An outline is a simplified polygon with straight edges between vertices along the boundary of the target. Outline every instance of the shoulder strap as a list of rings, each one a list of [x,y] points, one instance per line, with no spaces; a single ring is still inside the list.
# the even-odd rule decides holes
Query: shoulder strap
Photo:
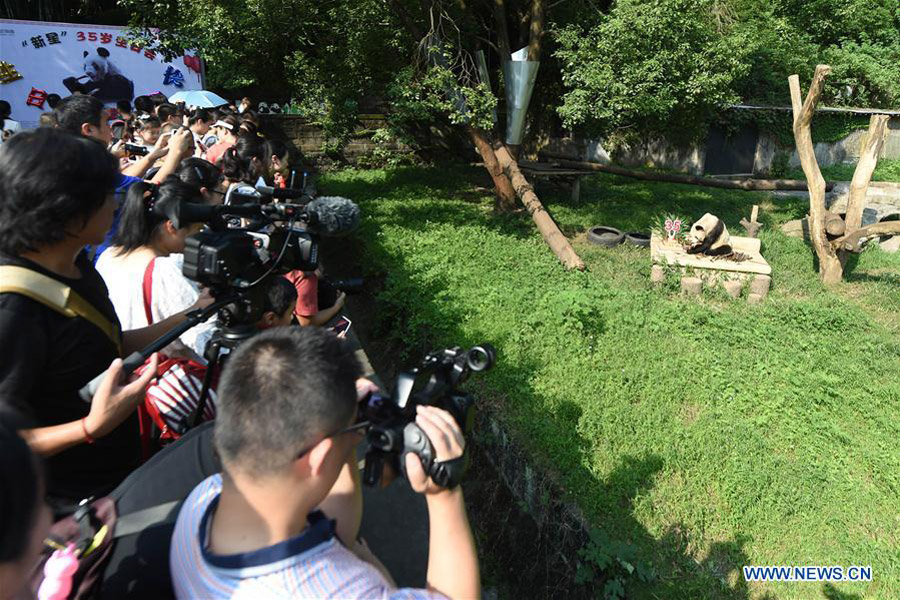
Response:
[[[13,265],[1,265],[0,270],[0,293],[16,293],[36,301],[68,317],[80,317],[92,323],[113,341],[121,353],[121,334],[117,325],[111,321],[70,287],[48,276],[24,267]]]
[[[148,264],[145,270],[142,284],[144,308],[148,326],[153,324],[154,321],[152,315],[152,279],[155,260],[155,256]]]
[[[177,518],[183,500],[176,500],[117,517],[114,533],[114,538],[119,538],[138,533],[155,526],[174,524]]]

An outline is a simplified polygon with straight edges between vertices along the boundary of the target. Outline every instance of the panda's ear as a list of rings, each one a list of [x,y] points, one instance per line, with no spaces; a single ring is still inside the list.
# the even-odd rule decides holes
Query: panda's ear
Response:
[[[86,51],[83,52],[83,57],[87,57],[89,53]]]
[[[97,50],[98,55],[102,56],[100,57],[108,58],[110,55],[109,51],[104,47],[98,47]]]

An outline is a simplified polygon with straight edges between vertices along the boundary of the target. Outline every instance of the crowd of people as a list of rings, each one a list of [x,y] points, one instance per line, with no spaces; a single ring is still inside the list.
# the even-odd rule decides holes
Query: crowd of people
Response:
[[[181,501],[177,522],[146,539],[118,538],[92,593],[98,597],[259,598],[443,597],[476,599],[480,594],[477,559],[460,488],[437,486],[414,454],[403,456],[408,484],[427,499],[430,535],[426,589],[398,589],[387,571],[359,537],[362,503],[356,448],[362,440],[358,408],[374,391],[346,342],[325,327],[343,308],[345,296],[327,284],[320,270],[266,277],[258,333],[232,351],[216,382],[214,419],[181,434],[169,445],[158,435],[147,448],[149,392],[165,357],[180,357],[207,366],[209,342],[217,327],[215,318],[191,328],[132,375],[126,375],[122,359],[183,323],[191,312],[214,302],[209,293],[183,274],[185,242],[204,225],[173,221],[171,208],[180,203],[222,205],[236,189],[253,192],[259,183],[284,188],[291,174],[291,154],[285,142],[262,135],[257,117],[248,105],[190,110],[158,96],[140,97],[113,110],[91,96],[78,94],[58,99],[38,130],[11,132],[0,147],[0,598],[31,597],[38,557],[49,552],[43,541],[52,522],[67,518],[88,498],[113,497],[120,514]],[[458,460],[465,453],[465,439],[452,415],[440,409],[420,406],[415,421],[431,441],[438,462]],[[84,386],[102,374],[102,381],[86,402]]]

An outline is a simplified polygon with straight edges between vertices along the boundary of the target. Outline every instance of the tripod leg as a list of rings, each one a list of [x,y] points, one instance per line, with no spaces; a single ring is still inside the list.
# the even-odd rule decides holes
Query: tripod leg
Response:
[[[209,344],[204,353],[207,360],[207,370],[204,376],[199,399],[197,406],[189,421],[189,427],[192,428],[200,424],[206,404],[208,400],[213,374],[219,363],[219,359],[221,344],[220,340],[210,340]]]

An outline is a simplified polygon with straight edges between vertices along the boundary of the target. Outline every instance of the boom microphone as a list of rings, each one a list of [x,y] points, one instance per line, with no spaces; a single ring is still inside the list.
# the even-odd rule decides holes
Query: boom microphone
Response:
[[[315,231],[327,236],[338,236],[349,233],[358,227],[360,220],[360,211],[358,205],[346,198],[337,196],[322,196],[311,201],[305,206],[309,219],[309,223]]]

